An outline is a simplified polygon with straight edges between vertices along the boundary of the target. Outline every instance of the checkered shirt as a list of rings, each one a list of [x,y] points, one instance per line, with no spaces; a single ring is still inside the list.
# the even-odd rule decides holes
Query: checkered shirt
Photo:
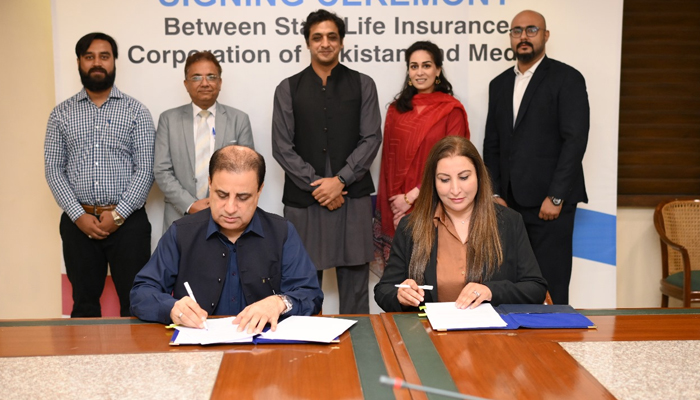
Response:
[[[125,218],[144,205],[154,179],[153,172],[155,131],[152,117],[147,108],[138,101],[122,93],[114,85],[107,101],[99,108],[90,100],[85,89],[55,107],[49,118],[44,149],[45,161],[45,175],[49,186],[58,204],[74,222],[85,212],[80,204],[97,205],[117,204],[116,211]]]

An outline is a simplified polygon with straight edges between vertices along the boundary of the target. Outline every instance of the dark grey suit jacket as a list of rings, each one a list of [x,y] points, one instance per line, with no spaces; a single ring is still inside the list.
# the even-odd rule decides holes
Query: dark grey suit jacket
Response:
[[[197,200],[196,196],[195,167],[195,153],[193,107],[191,103],[183,106],[168,110],[162,113],[160,117],[155,139],[154,172],[156,182],[165,196],[165,203],[163,232],[176,220],[182,217],[192,203]],[[247,114],[235,108],[223,105],[217,102],[215,118],[215,149],[219,149],[227,145],[235,144],[254,148],[254,142],[249,119]]]
[[[524,95],[514,125],[513,120],[513,98],[515,74],[511,67],[491,81],[489,91],[489,106],[483,148],[484,161],[489,170],[495,192],[506,198],[510,187],[517,203],[526,207],[539,207],[547,196],[559,197],[569,204],[588,201],[585,187],[582,163],[588,139],[590,113],[585,81],[582,75],[574,68],[545,56],[533,75]]]

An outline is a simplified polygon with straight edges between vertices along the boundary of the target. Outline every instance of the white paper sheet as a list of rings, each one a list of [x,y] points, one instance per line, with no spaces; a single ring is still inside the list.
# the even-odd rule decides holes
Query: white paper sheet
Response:
[[[326,343],[330,343],[358,321],[339,318],[318,317],[308,316],[291,316],[278,324],[275,332],[269,331],[262,334],[261,338],[272,340],[289,340],[313,342]]]
[[[483,303],[473,309],[459,309],[455,306],[455,302],[444,302],[440,303],[426,303],[426,311],[428,318],[433,330],[486,329],[492,327],[504,327],[508,325],[495,310],[490,303]]]
[[[237,332],[238,324],[231,324],[235,317],[230,317],[218,319],[208,319],[207,323],[210,330],[185,327],[175,327],[179,332],[175,340],[172,344],[180,345],[191,344],[203,344],[201,345],[220,343],[251,343],[255,335],[244,332]]]
[[[357,322],[352,320],[337,318],[301,316],[291,316],[278,324],[275,332],[270,331],[263,333],[260,337],[268,340],[316,342],[321,343],[330,343]],[[199,344],[203,345],[221,343],[252,343],[255,335],[244,332],[237,332],[238,324],[231,324],[235,317],[216,319],[207,319],[209,330],[184,327],[177,327],[178,335],[172,345],[178,345]]]

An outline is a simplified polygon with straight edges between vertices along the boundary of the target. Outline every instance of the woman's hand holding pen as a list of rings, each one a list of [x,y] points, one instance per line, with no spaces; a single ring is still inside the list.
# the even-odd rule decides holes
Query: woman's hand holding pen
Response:
[[[402,286],[405,285],[409,287],[399,287],[397,293],[397,297],[400,304],[407,306],[418,307],[420,303],[424,301],[424,290],[418,286],[416,282],[412,279],[407,279],[401,283]]]

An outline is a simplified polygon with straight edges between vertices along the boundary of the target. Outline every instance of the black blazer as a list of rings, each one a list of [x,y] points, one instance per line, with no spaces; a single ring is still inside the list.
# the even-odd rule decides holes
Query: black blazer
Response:
[[[547,287],[546,280],[542,276],[527,236],[521,215],[511,209],[496,205],[499,232],[502,244],[504,261],[489,280],[481,283],[488,287],[492,293],[491,305],[520,303],[542,304],[545,298]],[[418,309],[411,307],[402,307],[397,298],[398,289],[393,285],[402,283],[408,276],[408,269],[413,248],[412,234],[407,226],[408,218],[403,218],[399,224],[392,245],[390,256],[381,279],[374,289],[375,299],[378,305],[386,312],[413,311]],[[425,284],[434,286],[434,290],[425,291],[424,302],[438,302],[437,272],[437,240],[432,249],[430,259],[424,274]]]
[[[585,81],[582,75],[574,68],[545,56],[533,75],[525,92],[514,125],[513,120],[513,98],[515,74],[511,67],[491,81],[489,89],[489,106],[483,148],[484,161],[489,170],[495,192],[506,198],[510,186],[517,203],[526,207],[539,207],[547,196],[554,196],[572,204],[588,201],[584,180],[582,162],[588,139],[590,113]]]

